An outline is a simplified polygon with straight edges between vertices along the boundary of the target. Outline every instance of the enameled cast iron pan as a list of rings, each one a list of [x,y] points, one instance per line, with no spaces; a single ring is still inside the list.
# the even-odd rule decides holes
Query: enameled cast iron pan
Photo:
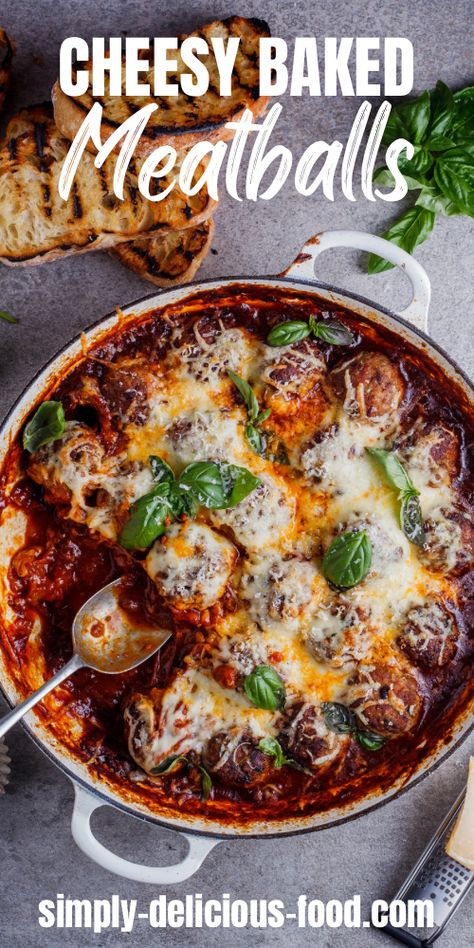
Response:
[[[172,884],[187,879],[198,869],[209,852],[224,838],[239,836],[259,836],[286,835],[324,828],[354,818],[391,799],[420,780],[452,752],[473,726],[473,706],[459,716],[448,736],[441,736],[439,744],[408,779],[400,780],[386,792],[373,792],[357,803],[331,809],[319,815],[279,822],[222,825],[216,821],[190,815],[158,815],[145,804],[127,800],[125,792],[101,779],[92,777],[86,765],[72,757],[48,732],[32,711],[26,718],[24,725],[32,739],[73,782],[76,796],[72,820],[72,834],[79,847],[102,867],[130,879],[156,884]],[[379,237],[353,231],[331,231],[317,235],[307,242],[296,259],[283,274],[275,277],[234,278],[199,282],[149,296],[124,308],[121,322],[173,304],[202,290],[226,288],[233,284],[247,286],[282,287],[343,305],[364,318],[389,329],[426,355],[461,388],[469,402],[474,403],[474,388],[454,362],[427,337],[427,319],[430,296],[430,284],[425,271],[410,255]],[[315,260],[323,250],[336,247],[349,247],[382,255],[404,271],[411,282],[413,294],[411,304],[397,315],[366,299],[316,281],[313,276]],[[130,815],[180,831],[187,840],[190,849],[184,859],[173,866],[150,867],[130,862],[110,852],[93,836],[90,826],[92,812],[103,805],[114,806]],[[1,426],[0,464],[34,404],[51,382],[84,352],[84,336],[87,346],[98,343],[103,335],[115,327],[119,317],[114,313],[102,319],[63,349],[36,377],[20,397]],[[0,653],[0,684],[9,704],[15,704],[20,698]],[[9,553],[0,529],[0,585],[2,592],[0,610],[5,608],[5,587]]]

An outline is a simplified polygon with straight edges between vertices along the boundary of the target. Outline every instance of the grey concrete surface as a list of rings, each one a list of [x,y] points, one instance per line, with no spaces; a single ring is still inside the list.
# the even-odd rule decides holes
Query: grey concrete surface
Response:
[[[243,2],[239,5],[204,0],[177,0],[172,4],[147,0],[69,0],[2,0],[0,19],[19,45],[10,109],[47,98],[56,73],[59,42],[67,35],[174,34],[212,18],[237,12],[268,17],[274,34],[290,40],[295,34],[409,36],[415,47],[415,91],[433,86],[439,77],[455,88],[473,81],[471,0],[400,0],[395,4],[386,0],[330,0],[273,3]],[[158,894],[152,887],[125,882],[96,867],[73,845],[69,829],[73,790],[65,777],[43,757],[20,728],[8,736],[14,770],[6,795],[0,798],[0,945],[21,948],[122,944],[146,946],[159,941],[170,948],[185,944],[239,948],[245,945],[317,945],[323,948],[362,948],[393,943],[384,935],[367,931],[298,930],[291,923],[279,930],[151,932],[142,921],[131,936],[39,929],[37,922],[37,901],[60,893],[77,898],[138,897],[141,907]],[[284,898],[288,911],[300,892],[327,900],[361,894],[366,909],[374,897],[391,897],[464,782],[471,740],[413,791],[378,811],[339,828],[293,839],[223,842],[191,881],[167,890],[176,896],[199,892],[208,898],[227,892],[234,898]],[[18,326],[0,325],[0,408],[3,414],[39,367],[68,339],[114,307],[149,293],[149,287],[105,254],[92,254],[35,268],[0,271],[0,304],[22,320]],[[349,227],[378,233],[394,215],[389,206],[360,199],[353,206],[343,199],[337,186],[334,204],[317,194],[310,198],[298,197],[290,182],[273,202],[236,203],[224,195],[216,219],[215,250],[202,267],[202,276],[275,273],[288,264],[308,236],[323,229]],[[469,374],[474,372],[473,319],[473,227],[466,218],[440,219],[430,240],[416,253],[432,280],[431,332]],[[358,106],[354,99],[321,100],[286,98],[276,140],[291,144],[296,156],[314,139],[345,140]],[[101,839],[124,856],[149,863],[172,862],[184,845],[175,834],[147,826],[108,809],[101,811],[95,824]],[[367,278],[359,253],[331,251],[318,265],[319,278],[367,295],[396,308],[407,302],[407,287],[399,273]],[[472,944],[473,904],[472,896],[442,937],[443,948],[458,948]]]

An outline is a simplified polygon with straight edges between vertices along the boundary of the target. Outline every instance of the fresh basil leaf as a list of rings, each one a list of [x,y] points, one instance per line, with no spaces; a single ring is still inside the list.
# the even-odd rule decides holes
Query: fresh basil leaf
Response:
[[[166,482],[171,484],[175,482],[175,477],[171,468],[161,457],[152,455],[148,458],[154,479],[158,482]]]
[[[462,214],[462,210],[443,194],[434,182],[431,182],[423,186],[415,203],[416,206],[421,206],[431,211],[436,214],[441,214],[445,216],[454,216]]]
[[[433,156],[422,146],[414,146],[414,153],[411,159],[407,158],[406,153],[402,152],[398,155],[397,164],[400,172],[404,175],[415,177],[426,174],[432,166],[434,161]]]
[[[386,738],[368,731],[364,731],[358,730],[355,735],[358,742],[365,750],[376,751],[382,748],[386,742]]]
[[[271,410],[272,409],[268,408],[260,412],[255,420],[255,424],[258,425],[262,424],[262,423],[268,419],[271,413]]]
[[[310,334],[310,327],[306,322],[300,321],[285,321],[273,327],[267,338],[267,343],[271,346],[287,346],[304,339]]]
[[[150,769],[150,774],[163,776],[171,773],[178,768],[181,763],[189,764],[188,759],[182,755],[170,755],[163,760],[157,767]]]
[[[453,203],[459,206],[462,212],[470,216],[474,216],[474,142],[458,146],[445,152],[437,159],[434,170],[434,178],[436,183],[445,196],[449,198]]]
[[[25,427],[23,435],[23,448],[31,453],[36,451],[42,446],[61,438],[65,430],[65,417],[62,402],[51,400],[42,403]]]
[[[363,529],[362,531],[349,531],[335,538],[329,547],[323,559],[323,573],[326,579],[334,585],[341,588],[350,588],[360,583],[367,575],[370,569],[372,561],[372,545]]]
[[[199,766],[199,770],[201,774],[201,800],[204,801],[208,800],[211,794],[213,785],[212,780],[207,770],[203,766]]]
[[[250,446],[258,455],[263,455],[265,448],[265,440],[261,432],[253,425],[248,423],[245,430],[246,439]]]
[[[415,206],[406,211],[382,236],[386,239],[410,253],[420,244],[425,241],[433,229],[435,221],[435,214],[423,207]],[[374,254],[370,254],[368,260],[368,272],[372,274],[381,272],[392,268],[393,264]]]
[[[272,737],[268,737],[260,740],[258,748],[266,755],[274,758],[274,765],[276,769],[281,769],[282,766],[287,763],[286,757],[278,740]]]
[[[376,460],[383,470],[391,486],[399,490],[402,494],[408,492],[413,493],[417,493],[412,482],[395,452],[389,450],[374,448],[366,448],[367,453]]]
[[[458,143],[474,139],[474,86],[470,86],[458,91],[454,93],[455,111],[450,134]]]
[[[7,311],[5,310],[0,310],[0,319],[13,324],[18,324],[19,320],[14,316]]]
[[[338,346],[341,345],[349,345],[355,341],[355,336],[344,324],[339,321],[334,319],[330,319],[318,321],[314,317],[310,316],[309,323],[312,334],[316,337],[327,343]]]
[[[426,540],[420,503],[417,493],[408,492],[402,498],[400,513],[400,521],[401,527],[408,540],[412,543],[420,547],[424,547]]]
[[[256,667],[254,671],[244,679],[244,689],[247,696],[256,707],[272,711],[277,710],[281,710],[284,706],[286,698],[286,694],[284,684],[277,672],[271,666],[261,665]]]
[[[356,727],[355,717],[352,711],[346,706],[338,702],[323,702],[321,706],[323,711],[325,722],[328,728],[336,734],[343,734],[352,733]]]
[[[453,147],[456,145],[456,142],[452,139],[445,136],[437,136],[433,138],[430,138],[426,144],[426,148],[433,152],[441,152]]]
[[[391,172],[387,168],[383,167],[376,169],[373,176],[373,181],[384,186],[393,188],[395,185],[395,179]],[[418,179],[407,174],[404,174],[405,181],[407,185],[408,190],[417,190],[423,187],[425,182],[422,178]]]
[[[227,500],[220,467],[216,462],[208,461],[196,461],[188,465],[181,474],[178,483],[179,489],[184,492],[189,492],[198,500],[200,504],[210,509],[219,509],[227,506]]]
[[[238,390],[243,399],[247,409],[249,421],[254,421],[257,417],[259,410],[258,401],[251,387],[247,382],[232,371],[228,369],[227,373],[229,377]]]
[[[403,137],[415,145],[421,143],[429,127],[431,106],[429,91],[425,91],[415,100],[392,107],[383,137],[383,142],[390,145],[395,139]]]
[[[119,539],[120,545],[126,549],[137,550],[147,549],[155,540],[165,532],[165,522],[168,517],[175,515],[174,498],[170,496],[170,485],[166,483],[161,483],[139,499],[131,506],[128,519],[121,532]]]
[[[246,468],[235,465],[221,463],[220,468],[226,501],[224,506],[227,508],[236,506],[238,504],[256,488],[260,485],[261,481]]]
[[[431,104],[429,128],[428,132],[430,139],[440,136],[444,136],[450,129],[455,113],[455,105],[454,98],[449,88],[441,80],[436,83],[435,90],[431,92],[430,97]]]

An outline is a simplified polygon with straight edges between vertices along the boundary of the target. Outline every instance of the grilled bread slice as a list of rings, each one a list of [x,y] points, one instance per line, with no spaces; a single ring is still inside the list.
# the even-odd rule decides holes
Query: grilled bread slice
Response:
[[[4,103],[10,83],[13,58],[15,51],[15,45],[4,30],[0,27],[0,112],[3,108]]]
[[[137,274],[155,285],[164,288],[189,282],[195,274],[209,250],[214,230],[214,222],[210,219],[200,224],[182,231],[172,231],[150,238],[146,236],[119,245],[110,252],[122,263]]]
[[[54,123],[51,105],[39,105],[20,111],[8,124],[5,138],[0,148],[0,261],[8,265],[36,264],[69,254],[108,248],[146,231],[186,228],[207,218],[216,205],[204,188],[193,197],[185,196],[176,185],[164,200],[157,202],[146,201],[139,193],[134,175],[130,174],[126,177],[123,202],[115,197],[113,190],[114,157],[109,158],[100,170],[94,167],[94,156],[87,152],[82,156],[68,201],[64,202],[58,192],[58,182],[63,162],[70,143],[60,135]],[[164,177],[161,181],[162,187],[169,183]]]
[[[74,98],[64,95],[57,82],[53,88],[52,95],[56,123],[63,135],[72,140],[93,104],[98,101],[103,105],[102,142],[115,131],[119,125],[138,109],[154,101],[159,108],[152,114],[136,148],[136,156],[146,156],[161,144],[168,144],[180,151],[202,140],[215,142],[233,137],[233,132],[225,128],[227,122],[238,119],[246,107],[251,108],[255,117],[262,112],[268,99],[259,95],[259,38],[269,35],[269,27],[265,21],[240,17],[232,17],[222,21],[216,20],[190,35],[202,37],[209,43],[211,37],[240,37],[240,42],[232,78],[232,96],[220,97],[218,73],[215,58],[212,53],[202,59],[210,74],[209,89],[204,96],[192,97],[180,92],[177,96],[128,98],[124,96],[111,97],[107,90],[103,98],[93,97],[90,88],[84,95]],[[178,49],[176,56],[178,63],[177,75],[189,70],[181,60]],[[153,92],[153,65],[147,75],[143,74],[143,82],[149,82]],[[90,62],[81,66],[90,69]],[[182,34],[179,43],[186,38]]]

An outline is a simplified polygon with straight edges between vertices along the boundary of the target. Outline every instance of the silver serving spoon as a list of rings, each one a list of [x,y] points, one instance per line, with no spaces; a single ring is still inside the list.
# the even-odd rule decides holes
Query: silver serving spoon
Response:
[[[131,670],[139,665],[161,648],[173,633],[168,630],[154,629],[150,627],[137,627],[131,624],[129,618],[119,605],[118,592],[122,582],[121,578],[105,586],[86,601],[75,617],[72,629],[73,655],[69,662],[30,696],[5,716],[0,723],[0,738],[53,689],[80,668],[87,667],[108,674],[115,674]]]

